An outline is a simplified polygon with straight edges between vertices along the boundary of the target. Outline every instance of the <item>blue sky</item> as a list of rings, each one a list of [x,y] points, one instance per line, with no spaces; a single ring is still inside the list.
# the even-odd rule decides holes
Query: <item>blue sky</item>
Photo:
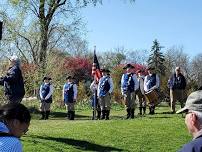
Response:
[[[106,51],[114,48],[120,46],[124,46],[125,49],[141,50],[143,49],[150,50],[152,45],[153,40],[156,39],[160,42],[161,46],[166,47],[161,51],[164,51],[169,48],[173,46],[184,46],[184,52],[191,56],[194,56],[202,52],[202,8],[202,0],[136,0],[136,2],[132,4],[126,0],[103,0],[103,5],[99,5],[95,7],[89,6],[82,11],[84,19],[87,23],[88,32],[86,37],[89,43],[89,47],[93,49],[93,45],[97,45],[97,51]]]

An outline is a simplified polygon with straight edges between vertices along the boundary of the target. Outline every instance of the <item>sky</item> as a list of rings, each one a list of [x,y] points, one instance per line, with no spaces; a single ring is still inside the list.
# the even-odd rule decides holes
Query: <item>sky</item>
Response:
[[[86,24],[88,32],[86,38],[89,43],[89,48],[92,49],[96,44],[97,51],[100,52],[123,46],[125,49],[140,50],[151,50],[151,46],[153,45],[154,38],[158,40],[161,46],[163,46],[162,50],[163,52],[170,48],[174,46],[179,47],[183,47],[183,51],[189,55],[193,57],[202,52],[202,0],[136,0],[135,3],[130,4],[129,0],[103,0],[103,5],[97,5],[96,7],[90,6],[82,10],[82,14],[87,24]]]

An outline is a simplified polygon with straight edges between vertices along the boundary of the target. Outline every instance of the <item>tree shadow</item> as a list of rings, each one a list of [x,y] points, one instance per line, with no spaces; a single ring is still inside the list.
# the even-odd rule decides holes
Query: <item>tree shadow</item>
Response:
[[[29,136],[32,138],[37,138],[39,139],[52,141],[59,142],[65,144],[71,145],[72,146],[76,149],[78,149],[84,151],[91,151],[102,152],[121,151],[128,151],[126,150],[125,150],[113,147],[100,145],[86,141],[82,140],[78,140],[69,138],[61,138],[51,137],[35,136]]]

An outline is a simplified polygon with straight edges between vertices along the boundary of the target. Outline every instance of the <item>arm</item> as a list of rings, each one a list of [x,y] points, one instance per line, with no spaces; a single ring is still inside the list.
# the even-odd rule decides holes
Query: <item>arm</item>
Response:
[[[135,91],[139,89],[139,82],[136,75],[134,73],[133,77],[134,83],[134,89]]]
[[[42,91],[42,86],[41,84],[39,92],[40,98],[41,99],[43,100]]]
[[[64,98],[65,88],[65,84],[63,87],[62,94],[62,98],[64,102]]]
[[[145,92],[149,91],[149,90],[147,86],[148,86],[147,75],[144,80],[144,90]]]
[[[95,81],[93,81],[90,86],[90,89],[93,93],[95,89]]]
[[[100,83],[102,78],[101,77],[98,84],[97,93],[98,98],[99,97],[100,91]]]
[[[123,73],[121,80],[121,90],[122,96],[124,94],[123,91],[123,85],[124,79],[124,75]]]
[[[73,85],[74,97],[75,102],[77,98],[77,85],[75,84]]]
[[[18,75],[20,74],[17,68],[12,69],[12,67],[8,72],[6,76],[5,76],[3,80],[8,82],[12,82],[10,83],[17,81],[18,81]]]
[[[113,83],[112,78],[109,78],[110,89],[109,92],[111,94],[113,90],[114,86]]]

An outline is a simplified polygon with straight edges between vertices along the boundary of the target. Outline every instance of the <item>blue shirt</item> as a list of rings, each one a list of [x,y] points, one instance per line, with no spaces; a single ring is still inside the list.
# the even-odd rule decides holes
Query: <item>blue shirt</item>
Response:
[[[4,136],[6,137],[1,136],[0,139],[0,152],[22,152],[22,145],[20,141],[17,137],[12,137]],[[3,132],[8,133],[9,131],[9,130],[5,124],[1,122],[0,123],[0,132]]]

